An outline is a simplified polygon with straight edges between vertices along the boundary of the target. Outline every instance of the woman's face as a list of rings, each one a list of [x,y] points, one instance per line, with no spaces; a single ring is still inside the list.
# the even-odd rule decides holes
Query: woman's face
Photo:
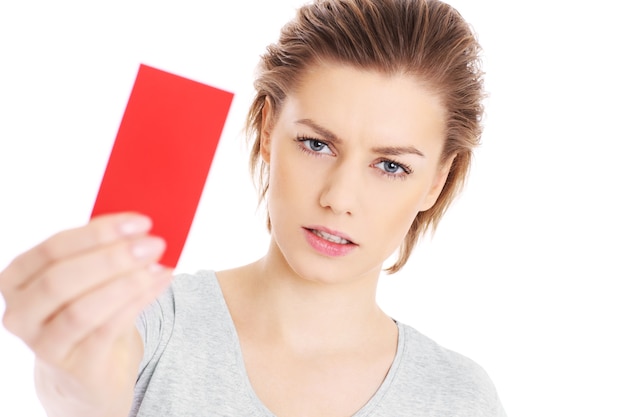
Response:
[[[368,276],[378,276],[383,263],[400,245],[418,212],[426,210],[434,204],[446,179],[451,161],[441,164],[440,158],[445,136],[445,111],[437,98],[412,77],[399,75],[390,76],[346,66],[328,64],[314,67],[306,73],[297,90],[287,96],[277,117],[272,119],[269,105],[264,110],[262,157],[269,166],[268,210],[271,221],[274,252],[297,274],[307,279],[324,282],[334,282]]]

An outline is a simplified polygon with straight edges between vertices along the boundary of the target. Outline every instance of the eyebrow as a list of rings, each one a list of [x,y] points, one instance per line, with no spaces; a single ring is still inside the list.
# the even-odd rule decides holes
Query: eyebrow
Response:
[[[372,149],[375,153],[377,153],[389,156],[396,156],[406,154],[414,154],[423,157],[425,157],[424,153],[412,146],[383,146],[381,147],[376,147]],[[329,130],[321,126],[312,120],[310,119],[299,119],[295,123],[306,125],[315,131],[325,139],[336,144],[341,144],[342,140]]]
[[[314,130],[325,139],[337,144],[341,144],[343,141],[339,138],[332,132],[316,123],[310,119],[300,119],[295,122],[298,124],[302,124],[307,126]]]
[[[425,157],[425,155],[418,149],[412,146],[403,146],[393,147],[388,146],[384,147],[377,147],[373,148],[373,152],[391,156],[396,156],[406,154],[413,154],[417,155],[421,157]]]

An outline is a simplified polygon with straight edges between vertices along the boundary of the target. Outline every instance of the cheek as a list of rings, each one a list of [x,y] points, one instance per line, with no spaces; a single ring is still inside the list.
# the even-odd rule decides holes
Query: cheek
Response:
[[[388,227],[392,227],[395,229],[408,229],[413,220],[418,213],[418,206],[417,202],[408,200],[401,202],[397,202],[393,208],[388,205],[381,207],[380,211],[387,214],[387,219]]]
[[[299,164],[297,158],[280,148],[273,150],[272,159],[269,168],[269,186],[267,194],[269,204],[277,207],[282,204],[286,204],[292,206],[297,203],[302,199],[302,195],[310,188],[311,178],[307,174],[307,170]]]
[[[400,186],[391,193],[387,187],[386,192],[373,192],[368,195],[368,204],[373,210],[369,213],[368,217],[374,220],[380,227],[380,232],[393,236],[393,240],[403,239],[412,223],[417,215],[420,207],[425,197],[425,193],[421,187],[408,187]]]

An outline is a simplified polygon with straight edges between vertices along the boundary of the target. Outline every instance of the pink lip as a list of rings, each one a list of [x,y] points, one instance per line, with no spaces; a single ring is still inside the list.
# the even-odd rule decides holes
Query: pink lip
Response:
[[[316,230],[324,232],[341,238],[349,241],[353,244],[353,241],[351,237],[346,234],[342,233],[342,232],[330,229],[323,226],[315,225],[311,226],[307,226],[306,229],[312,230]]]
[[[326,256],[335,257],[344,256],[354,250],[358,245],[352,242],[348,235],[319,226],[315,226],[311,227],[303,228],[307,242],[319,253]],[[318,236],[312,232],[313,229],[334,235],[350,241],[348,244],[340,244],[328,241]]]

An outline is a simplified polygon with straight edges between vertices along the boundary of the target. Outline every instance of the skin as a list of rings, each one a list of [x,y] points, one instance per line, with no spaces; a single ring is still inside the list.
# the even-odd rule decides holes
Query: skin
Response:
[[[397,325],[375,305],[376,286],[383,262],[397,249],[418,212],[430,208],[437,199],[448,173],[451,161],[442,164],[440,159],[445,133],[445,111],[435,96],[413,78],[400,75],[392,76],[329,64],[309,70],[297,90],[288,95],[279,115],[273,113],[267,102],[264,111],[262,157],[269,166],[268,209],[272,225],[271,241],[267,255],[257,262],[238,269],[217,273],[238,332],[249,378],[260,400],[278,416],[350,416],[364,405],[380,386],[394,358],[397,345]],[[351,252],[343,256],[329,256],[314,249],[305,238],[307,229],[313,226],[324,227],[341,233],[356,245]]]
[[[383,263],[400,244],[417,212],[430,208],[441,191],[452,160],[441,163],[440,154],[444,139],[445,113],[437,98],[415,79],[400,75],[388,76],[343,66],[323,65],[306,72],[298,90],[289,93],[279,115],[266,105],[264,112],[262,155],[270,170],[268,209],[272,224],[271,242],[266,256],[255,263],[217,274],[237,330],[249,379],[261,401],[278,416],[344,416],[353,414],[375,393],[390,368],[397,346],[397,326],[375,303],[376,284]],[[35,379],[39,399],[50,417],[126,417],[132,400],[133,386],[144,348],[134,325],[135,317],[171,283],[172,270],[154,267],[166,247],[162,240],[150,235],[150,220],[137,214],[123,213],[101,217],[80,228],[61,232],[16,258],[0,275],[0,291],[7,302],[2,324],[30,347],[36,356]],[[310,227],[324,227],[346,234],[355,247],[345,256],[327,256],[312,248],[306,237]],[[391,156],[387,146],[404,151]],[[398,166],[411,167],[405,176]],[[404,150],[416,148],[421,155]]]
[[[50,417],[96,416],[107,417],[127,416],[131,404],[136,373],[142,354],[142,344],[134,325],[135,317],[171,283],[172,270],[153,267],[166,247],[162,239],[148,235],[151,225],[150,219],[135,214],[125,213],[101,217],[80,228],[61,232],[16,258],[0,275],[0,291],[7,302],[3,322],[7,329],[23,340],[35,354],[35,384],[40,401]]]

